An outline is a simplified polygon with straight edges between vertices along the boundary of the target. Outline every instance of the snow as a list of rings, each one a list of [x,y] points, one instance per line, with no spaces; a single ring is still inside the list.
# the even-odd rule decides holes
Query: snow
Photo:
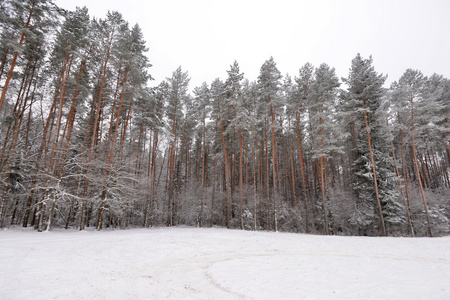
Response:
[[[206,229],[174,227],[168,228],[92,231],[61,230],[39,233],[29,229],[11,229],[0,231],[0,299],[7,299],[347,299],[450,299],[450,237],[434,238],[402,238],[319,236],[299,234],[229,230],[218,228]]]

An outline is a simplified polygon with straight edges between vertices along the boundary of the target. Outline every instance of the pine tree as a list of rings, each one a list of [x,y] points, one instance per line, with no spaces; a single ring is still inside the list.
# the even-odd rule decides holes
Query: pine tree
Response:
[[[222,173],[224,173],[222,177],[224,180],[223,188],[226,194],[226,200],[224,212],[226,226],[229,230],[231,221],[231,205],[232,199],[230,179],[230,167],[228,161],[228,145],[226,141],[226,126],[229,126],[227,121],[230,117],[229,106],[226,105],[227,101],[225,100],[227,94],[224,83],[220,79],[216,79],[212,82],[210,90],[212,101],[212,111],[211,116],[216,122],[216,130],[218,133],[219,138],[217,138],[215,152],[222,150],[222,153],[216,153],[215,157],[215,161],[223,157],[223,164]],[[213,187],[212,207],[214,207],[214,200],[215,192]]]
[[[383,120],[378,120],[376,113],[380,106],[382,97],[384,93],[383,85],[387,77],[377,73],[372,65],[372,57],[364,59],[358,54],[352,61],[352,65],[348,78],[343,78],[344,82],[349,86],[345,105],[352,108],[354,112],[362,112],[354,119],[357,143],[357,158],[353,164],[354,175],[353,182],[353,188],[358,198],[357,208],[350,221],[359,227],[360,233],[370,233],[378,222],[382,236],[386,234],[385,223],[392,225],[400,225],[404,223],[405,219],[398,202],[399,194],[397,188],[393,162],[389,154],[389,148],[385,138],[381,133],[380,124],[383,124]]]
[[[155,210],[155,201],[154,197],[157,187],[155,186],[156,176],[156,168],[160,135],[160,133],[164,127],[163,117],[164,111],[164,106],[168,101],[170,94],[170,86],[166,81],[162,81],[153,91],[153,110],[150,112],[149,119],[150,126],[153,131],[152,140],[151,138],[152,144],[149,144],[149,158],[147,174],[148,172],[148,188],[145,205],[144,206],[143,226],[148,227],[150,218],[152,217]]]
[[[86,172],[87,176],[84,182],[82,209],[80,224],[80,230],[84,230],[86,225],[89,221],[88,214],[88,200],[89,180],[95,149],[98,144],[100,133],[102,128],[100,127],[101,123],[102,109],[106,98],[103,94],[107,85],[108,65],[109,67],[112,52],[116,39],[119,35],[120,30],[125,24],[121,14],[117,12],[108,13],[106,20],[100,20],[101,27],[98,28],[102,37],[102,47],[104,52],[104,56],[101,65],[100,73],[98,79],[98,84],[94,92],[94,99],[91,113],[91,117],[93,128],[90,137],[90,147],[88,160],[88,164]]]
[[[417,144],[415,140],[415,129],[416,125],[420,125],[421,121],[420,114],[418,114],[418,107],[419,105],[419,112],[422,105],[422,109],[425,103],[423,97],[424,85],[427,79],[420,71],[416,70],[408,69],[401,77],[398,82],[393,84],[395,88],[394,94],[395,94],[397,102],[394,104],[398,107],[402,107],[398,111],[399,115],[401,110],[403,110],[403,117],[405,121],[408,120],[411,125],[409,129],[414,167],[416,176],[421,193],[428,226],[428,232],[430,236],[433,236],[427,202],[424,193],[424,183],[423,181],[425,174],[421,175],[418,163]],[[422,120],[426,123],[433,120]],[[406,110],[407,108],[409,111],[409,118]],[[432,107],[432,103],[427,103]],[[406,122],[402,125],[407,126]]]
[[[167,217],[166,226],[173,226],[174,212],[174,194],[176,182],[175,173],[176,164],[175,157],[178,133],[177,128],[180,126],[183,106],[186,100],[189,81],[188,73],[182,71],[180,66],[176,71],[174,71],[171,78],[167,78],[170,88],[170,95],[169,102],[166,108],[167,117],[170,123],[169,125],[168,132],[170,132],[169,139],[169,161],[168,167],[169,177],[167,211]]]
[[[320,184],[325,233],[329,235],[328,215],[329,213],[326,206],[325,189],[328,187],[324,180],[324,175],[326,178],[326,160],[331,158],[332,152],[338,152],[342,150],[336,143],[339,132],[339,128],[334,119],[334,108],[337,95],[337,89],[340,85],[334,69],[325,64],[321,64],[315,71],[315,78],[312,87],[312,95],[308,102],[308,107],[311,125],[311,136],[312,140],[311,151],[313,160],[319,160],[318,164],[320,169]]]
[[[446,150],[447,155],[448,165],[450,168],[450,124],[449,120],[450,110],[450,79],[445,79],[443,83],[444,87],[443,88],[442,103],[442,107],[443,105],[441,112],[444,117],[444,119],[441,124],[442,130],[443,143]],[[450,181],[448,181],[448,183],[447,187],[450,187]]]
[[[448,94],[446,94],[446,79],[441,75],[434,74],[428,77],[424,84],[421,94],[422,101],[418,101],[415,106],[417,111],[416,116],[417,123],[415,127],[416,134],[418,138],[416,145],[419,151],[425,158],[425,162],[426,166],[430,165],[430,186],[433,190],[438,189],[445,184],[445,175],[439,169],[439,153],[445,152],[449,145],[447,136],[448,134],[448,117],[449,113],[448,106]]]
[[[3,49],[2,72],[5,67],[9,70],[3,85],[0,100],[0,110],[5,116],[5,123],[9,125],[6,133],[2,142],[3,146],[1,151],[0,166],[5,172],[1,174],[3,191],[0,201],[0,227],[5,225],[7,194],[12,185],[9,179],[21,178],[19,174],[13,175],[12,171],[19,168],[12,165],[22,165],[23,159],[16,160],[16,155],[20,154],[23,158],[23,151],[16,151],[17,148],[24,150],[28,147],[20,147],[21,139],[22,124],[26,124],[26,132],[29,133],[29,127],[31,120],[31,112],[28,113],[28,122],[24,120],[26,115],[26,111],[30,109],[35,99],[37,87],[45,81],[40,76],[41,68],[45,64],[44,53],[49,44],[47,38],[51,29],[57,25],[55,18],[57,14],[52,8],[52,1],[8,1],[1,6],[0,20],[5,22],[5,27],[2,26],[2,36],[5,40],[7,47]],[[17,99],[15,104],[4,102],[8,99]],[[9,50],[13,56],[11,62],[7,60]],[[15,83],[20,80],[18,90],[14,88]],[[28,134],[24,143],[28,143]],[[17,92],[17,97],[12,96]],[[6,97],[7,93],[12,97]],[[15,215],[14,209],[13,220]]]
[[[243,191],[244,187],[243,180],[243,163],[244,165],[243,156],[243,142],[243,132],[244,126],[243,122],[246,115],[243,102],[241,90],[241,82],[243,79],[243,73],[240,73],[239,64],[235,61],[230,67],[231,70],[227,71],[228,77],[225,83],[225,86],[227,94],[227,103],[230,107],[232,111],[234,116],[231,120],[229,128],[237,128],[239,137],[239,184],[240,200],[239,205],[240,227],[241,230],[244,229],[243,210]]]
[[[279,95],[280,87],[282,76],[277,68],[273,57],[270,57],[270,59],[265,61],[260,70],[260,74],[258,77],[258,83],[261,102],[266,108],[266,110],[271,119],[266,118],[266,123],[267,129],[271,131],[272,165],[272,174],[273,180],[272,184],[273,192],[272,204],[274,209],[274,215],[275,231],[278,231],[278,225],[277,200],[279,199],[280,206],[282,203],[281,197],[278,193],[276,186],[277,186],[277,177],[279,180],[279,174],[276,167],[278,158],[277,157],[277,144],[275,135],[275,131],[277,126],[275,123],[276,109],[282,105]],[[268,137],[266,140],[266,145],[268,142]],[[265,175],[269,177],[269,174]]]
[[[201,167],[201,204],[199,220],[199,227],[202,227],[203,223],[204,199],[206,180],[205,176],[208,169],[206,161],[205,163],[206,155],[206,143],[207,145],[206,136],[206,119],[209,115],[210,92],[207,84],[204,82],[201,87],[194,88],[195,100],[198,110],[198,119],[201,123],[201,131],[202,147],[201,154],[202,152]]]
[[[6,19],[11,27],[12,31],[11,35],[14,37],[18,36],[19,42],[11,41],[14,45],[15,50],[6,80],[3,86],[0,98],[0,111],[1,111],[6,95],[10,81],[12,77],[20,51],[25,41],[26,33],[29,28],[32,27],[39,30],[46,31],[50,25],[55,26],[55,10],[53,10],[54,3],[50,0],[41,0],[43,1],[29,0],[25,1],[9,0],[5,6],[8,6],[13,13],[7,17],[3,13],[0,19]],[[4,55],[7,54],[6,49],[4,51]]]
[[[293,100],[291,105],[294,109],[296,122],[295,128],[297,139],[297,147],[299,159],[302,185],[302,191],[305,214],[305,229],[308,234],[310,232],[309,223],[310,223],[309,212],[310,209],[308,203],[310,201],[309,186],[305,161],[305,156],[302,143],[303,135],[302,113],[304,115],[307,107],[307,101],[311,96],[312,92],[313,74],[314,68],[310,63],[306,63],[299,71],[299,76],[295,77],[296,87],[295,96],[291,99]]]

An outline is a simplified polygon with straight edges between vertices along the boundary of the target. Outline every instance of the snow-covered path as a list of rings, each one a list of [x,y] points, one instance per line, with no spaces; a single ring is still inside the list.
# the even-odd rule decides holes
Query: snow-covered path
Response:
[[[0,299],[382,299],[450,299],[450,237],[438,238],[386,238],[318,236],[285,233],[255,232],[220,229],[172,228],[138,229],[94,232],[90,231],[83,232],[55,230],[51,232],[39,233],[29,230],[14,229],[0,231]]]

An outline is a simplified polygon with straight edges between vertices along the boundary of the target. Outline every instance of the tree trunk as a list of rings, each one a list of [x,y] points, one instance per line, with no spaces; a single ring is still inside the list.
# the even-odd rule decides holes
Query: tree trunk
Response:
[[[434,237],[431,229],[431,224],[429,215],[428,208],[423,189],[422,182],[420,176],[419,166],[418,165],[416,153],[414,138],[414,111],[413,100],[413,96],[410,97],[411,109],[411,146],[412,146],[414,162],[417,174],[419,185],[421,192],[423,203],[426,215],[428,225],[428,229],[430,237]]]
[[[6,174],[3,180],[4,186],[3,192],[0,204],[0,229],[4,226],[5,217],[6,213],[6,201],[9,184],[10,177],[15,154],[15,151],[20,133],[20,129],[23,118],[24,113],[26,109],[26,104],[28,99],[28,95],[30,88],[28,88],[22,108],[19,109],[18,116],[14,129],[14,133],[9,152],[8,159],[7,169]],[[31,79],[30,84],[31,86]]]
[[[239,140],[239,149],[240,153],[239,164],[239,181],[240,201],[239,209],[240,219],[240,229],[242,230],[244,229],[243,218],[243,154],[242,135],[241,130],[242,129],[238,128]],[[236,118],[237,118],[237,114],[233,105],[232,104],[233,111]]]
[[[432,145],[429,147],[431,147],[430,152],[431,150],[431,159],[428,149],[428,145],[427,148],[428,157],[433,167],[433,169],[435,177],[436,182],[436,186],[439,190],[440,187],[439,182],[439,173],[437,163],[436,165],[435,153],[434,153]]]
[[[369,151],[371,160],[373,175],[373,179],[376,197],[378,208],[380,220],[380,224],[381,232],[383,236],[386,236],[386,233],[381,203],[379,197],[377,181],[376,175],[375,164],[373,156],[371,141],[369,123],[368,125],[368,120],[367,113],[365,109],[365,104],[364,97],[362,98],[363,110],[364,116],[367,134]]]
[[[221,124],[221,132],[223,145],[224,153],[225,172],[226,182],[227,202],[227,214],[226,219],[227,229],[230,229],[230,223],[231,203],[231,195],[230,178],[230,174],[228,162],[228,158],[225,141],[223,121],[221,117],[220,116]]]
[[[321,194],[322,198],[322,206],[324,213],[324,220],[325,234],[328,235],[329,235],[328,221],[326,205],[326,200],[324,190],[325,189],[324,184],[324,173],[323,169],[325,165],[324,161],[323,163],[324,157],[325,156],[321,156],[319,159],[320,172],[321,180],[319,185],[320,185]]]
[[[24,100],[24,95],[28,85],[29,85],[29,79],[32,61],[31,58],[30,58],[23,76],[22,75],[22,79],[17,98],[12,114],[13,116],[17,116],[20,112],[16,111],[19,109],[19,111]],[[17,119],[16,119],[9,124],[3,143],[2,151],[0,157],[0,166],[1,166],[4,160],[4,155],[6,151],[9,138],[11,131],[17,123]],[[31,79],[30,82],[31,84]]]
[[[63,71],[65,73],[60,91],[60,96],[58,108],[57,119],[53,142],[53,146],[52,147],[49,162],[48,171],[49,175],[54,170],[54,166],[56,167],[57,162],[53,162],[56,155],[57,147],[59,140],[60,130],[62,118],[64,101],[65,97],[66,88],[70,72],[72,61],[73,56],[65,52],[65,58],[64,62]]]
[[[217,126],[217,121],[216,123],[216,132],[214,140],[214,162],[213,177],[212,194],[211,199],[210,218],[210,227],[212,227],[213,226],[214,212],[215,197],[216,181],[216,175],[217,157],[216,159],[217,151],[217,137],[218,133]]]
[[[257,197],[258,199],[256,187],[257,185],[257,177],[256,170],[257,158],[256,160],[257,152],[256,150],[253,146],[252,148],[252,158],[253,178],[253,184],[254,204],[254,229],[256,232],[257,228]],[[257,144],[257,139],[256,141],[256,146]]]
[[[291,187],[291,206],[296,208],[298,204],[297,200],[296,189],[296,180],[295,159],[295,153],[292,138],[292,137],[289,133],[289,155],[290,171],[290,175],[291,183],[290,181]],[[288,132],[290,133],[291,132],[290,121],[290,116],[289,119],[289,128]]]
[[[16,51],[13,58],[7,78],[3,86],[2,95],[1,93],[0,100],[0,112],[5,98],[6,92],[13,74],[14,69],[18,55],[19,55],[19,51]],[[22,45],[23,41],[24,41],[25,33],[29,26],[30,22],[34,9],[35,1],[33,1],[32,4],[24,30],[22,33],[21,38],[18,45]]]
[[[111,171],[112,163],[114,155],[115,144],[117,137],[119,124],[120,114],[122,108],[126,82],[127,82],[127,75],[129,71],[129,65],[125,69],[124,76],[122,82],[122,89],[120,97],[119,105],[117,113],[116,118],[114,133],[113,137],[111,139],[114,111],[115,113],[115,102],[118,86],[120,75],[120,70],[118,77],[111,116],[110,126],[108,138],[106,156],[106,160],[107,166],[105,172],[105,180],[108,182],[105,182],[101,196],[101,200],[98,212],[97,223],[97,230],[101,230],[102,226],[103,214],[105,207],[107,199],[109,185],[108,187],[109,176]]]
[[[411,218],[411,212],[409,204],[409,198],[407,203],[405,196],[402,186],[401,181],[401,179],[397,165],[396,157],[393,142],[391,138],[391,135],[389,127],[388,121],[386,120],[389,138],[391,145],[392,152],[395,168],[396,173],[398,178],[399,187],[405,207],[406,213],[411,234],[412,238],[415,235],[414,230],[413,224]]]
[[[240,229],[242,230],[244,229],[243,216],[243,168],[243,161],[242,136],[240,128],[239,130],[239,144],[240,150],[239,169],[240,169],[239,174],[239,180],[240,200]]]
[[[404,179],[405,185],[405,191],[407,203],[407,207],[410,215],[412,219],[411,206],[409,194],[408,184],[407,175],[406,164],[405,160],[404,149],[403,130],[401,129],[400,128],[401,145],[402,165],[402,171]]]
[[[277,179],[276,164],[276,153],[277,149],[276,145],[275,134],[274,122],[275,118],[274,117],[273,107],[271,104],[270,109],[271,107],[272,127],[272,162],[273,182],[273,189],[274,201],[273,199],[274,205],[274,213],[275,229],[276,233],[278,230],[278,226],[276,202],[277,191],[276,186]],[[269,103],[270,101],[270,96],[269,98]]]
[[[300,133],[300,113],[297,113],[297,143],[300,166],[302,185],[302,190],[303,198],[305,213],[305,227],[306,233],[310,233],[309,224],[309,212],[307,190],[308,188],[305,173],[305,167],[304,163],[303,154],[302,143]]]
[[[82,210],[80,222],[80,230],[84,230],[87,219],[87,194],[89,182],[89,178],[88,178],[91,167],[91,163],[93,158],[94,151],[99,119],[101,107],[102,94],[105,80],[107,71],[107,64],[109,60],[111,47],[114,35],[114,29],[112,32],[103,69],[103,74],[100,89],[98,100],[97,108],[95,116],[94,127],[92,134],[90,151],[88,165],[86,173],[87,176],[85,180],[84,186],[82,206]]]
[[[124,126],[123,131],[121,137],[120,145],[119,150],[119,155],[118,160],[120,161],[122,160],[123,150],[124,141],[125,141],[126,132],[129,122],[130,124],[130,131],[131,129],[131,122],[130,118],[131,114],[133,101],[130,98],[130,106],[128,110],[127,115]],[[131,134],[130,135],[131,137]],[[131,142],[131,139],[130,140]]]
[[[202,165],[201,184],[202,184],[201,191],[201,207],[199,223],[199,227],[202,227],[203,216],[204,196],[205,175],[205,155],[206,155],[205,151],[206,135],[206,131],[205,126],[206,128],[205,119],[205,114],[203,114],[203,123],[202,146]]]
[[[268,132],[267,119],[266,122],[266,126],[267,130],[265,130],[265,153],[266,171],[265,175],[266,183],[266,190],[267,206],[266,208],[267,214],[266,218],[267,230],[271,230],[270,215],[270,206],[271,208],[270,201],[270,187],[269,180],[270,182],[269,164],[269,160],[268,139]]]
[[[6,63],[8,54],[9,54],[9,50],[12,49],[8,47],[5,52],[3,56],[2,62],[0,66],[0,81],[1,79],[4,71],[4,67]]]

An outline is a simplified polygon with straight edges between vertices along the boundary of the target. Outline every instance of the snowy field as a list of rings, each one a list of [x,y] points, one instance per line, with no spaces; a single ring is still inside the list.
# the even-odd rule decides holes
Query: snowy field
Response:
[[[42,233],[38,233],[30,229],[11,229],[0,231],[0,299],[342,299],[450,299],[450,237],[436,238],[387,238],[320,236],[284,233],[259,232],[219,229],[173,228],[154,229],[108,230],[98,232],[92,231],[58,230]]]

